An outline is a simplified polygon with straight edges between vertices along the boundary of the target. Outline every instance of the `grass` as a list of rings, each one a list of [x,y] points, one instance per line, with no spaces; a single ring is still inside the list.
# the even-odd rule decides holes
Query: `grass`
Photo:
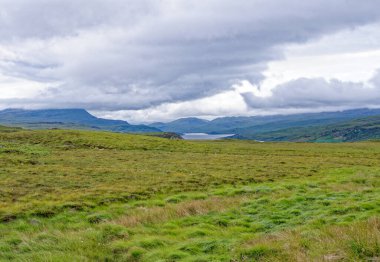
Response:
[[[45,131],[14,130],[0,133],[0,260],[35,261],[145,261],[374,261],[380,257],[379,221],[380,207],[380,148],[377,142],[333,144],[286,143],[259,143],[244,141],[193,141],[171,140],[149,136],[120,134],[102,132],[53,130]]]
[[[257,239],[246,242],[240,252],[240,260],[248,260],[254,258],[258,259],[263,258],[268,261],[344,261],[348,260],[357,261],[375,261],[379,260],[380,244],[380,221],[377,217],[360,222],[356,222],[349,225],[328,226],[320,230],[307,230],[303,231],[297,230],[289,230],[267,235]]]
[[[17,127],[9,127],[0,125],[0,132],[5,133],[20,131],[22,130],[21,128]]]

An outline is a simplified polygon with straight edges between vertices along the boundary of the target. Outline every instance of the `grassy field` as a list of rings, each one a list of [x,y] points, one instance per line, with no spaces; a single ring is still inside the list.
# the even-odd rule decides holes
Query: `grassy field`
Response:
[[[19,261],[380,261],[380,142],[332,144],[284,143],[260,143],[245,141],[192,141],[172,140],[148,136],[85,131],[24,131],[0,128],[0,261],[14,260]]]

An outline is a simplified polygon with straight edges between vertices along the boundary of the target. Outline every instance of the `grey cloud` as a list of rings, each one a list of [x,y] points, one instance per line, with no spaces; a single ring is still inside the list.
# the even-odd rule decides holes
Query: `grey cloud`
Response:
[[[369,83],[360,83],[344,82],[337,80],[332,80],[328,81],[320,78],[314,79],[308,79],[306,78],[294,80],[278,86],[272,91],[272,95],[267,97],[261,97],[249,92],[242,94],[246,102],[251,108],[260,109],[310,109],[330,107],[343,107],[347,108],[380,106],[380,70]]]
[[[73,35],[78,34],[80,31],[99,27],[105,25],[113,24],[133,25],[135,21],[151,13],[157,6],[153,0],[145,0],[133,1],[109,0],[105,1],[101,0],[38,0],[34,1],[26,0],[0,0],[0,25],[0,34],[2,37],[1,41],[6,41],[14,39],[33,38],[46,38],[58,36]]]
[[[153,1],[112,0],[108,1],[40,0],[0,0],[0,47],[10,52],[13,57],[0,57],[9,63],[0,63],[0,73],[40,81],[62,83],[57,87],[51,88],[32,100],[35,106],[50,107],[59,105],[81,107],[97,110],[113,110],[145,108],[167,102],[184,101],[209,96],[230,89],[234,82],[245,79],[257,84],[262,80],[267,61],[282,58],[281,46],[287,43],[303,42],[341,29],[358,26],[376,21],[380,18],[380,5],[375,1],[329,0],[308,1],[290,0],[222,1],[218,0],[200,1],[171,0]]]

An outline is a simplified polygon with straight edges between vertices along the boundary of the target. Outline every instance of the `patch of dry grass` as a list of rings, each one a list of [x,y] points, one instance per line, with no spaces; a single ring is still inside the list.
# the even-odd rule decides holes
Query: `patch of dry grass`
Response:
[[[318,230],[303,232],[299,230],[294,230],[284,231],[269,235],[265,235],[260,238],[249,241],[245,244],[243,249],[239,257],[239,261],[250,261],[256,254],[256,260],[263,261],[297,261],[301,262],[306,261],[380,261],[380,218],[376,217],[366,221],[344,226],[331,226]]]
[[[143,224],[151,224],[162,223],[171,220],[190,216],[201,215],[206,214],[210,212],[221,212],[225,210],[230,209],[241,204],[247,198],[243,197],[232,197],[228,198],[213,197],[203,200],[195,200],[187,201],[176,204],[169,204],[163,207],[152,207],[148,208],[144,207],[134,210],[133,213],[123,216],[115,221],[115,223],[128,227],[132,227],[137,226]]]

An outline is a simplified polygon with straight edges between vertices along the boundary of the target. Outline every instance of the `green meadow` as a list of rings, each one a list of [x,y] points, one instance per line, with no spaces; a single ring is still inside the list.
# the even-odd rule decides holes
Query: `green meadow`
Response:
[[[107,132],[50,130],[29,131],[2,127],[0,131],[0,261],[376,261],[380,261],[380,142],[334,143],[259,143],[251,141],[183,141],[141,135],[119,134]]]

